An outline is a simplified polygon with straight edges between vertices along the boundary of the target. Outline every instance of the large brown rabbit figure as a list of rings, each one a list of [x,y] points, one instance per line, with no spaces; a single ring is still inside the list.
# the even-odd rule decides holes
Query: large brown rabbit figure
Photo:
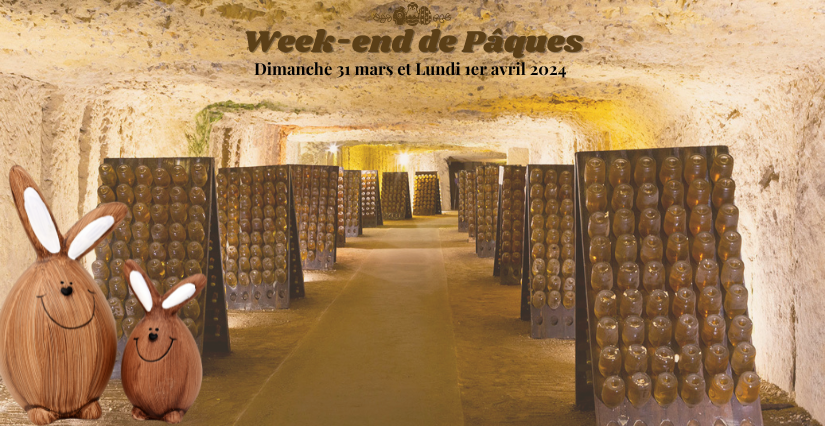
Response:
[[[129,285],[146,312],[145,316],[136,326],[129,338],[123,355],[121,371],[123,388],[133,406],[132,415],[137,420],[155,419],[177,424],[194,402],[199,392],[202,379],[202,366],[198,346],[192,335],[177,313],[188,301],[196,297],[206,285],[206,277],[200,273],[183,279],[161,297],[144,271],[133,261],[127,260],[125,266]]]
[[[21,276],[8,294],[0,314],[0,375],[15,400],[25,410],[33,423],[43,425],[62,418],[98,419],[102,414],[98,401],[112,373],[116,355],[116,335],[115,322],[105,297],[90,275],[78,261],[112,231],[127,213],[127,207],[120,203],[103,204],[86,215],[71,228],[64,239],[57,227],[52,214],[36,184],[23,168],[14,165],[10,173],[10,186],[20,219],[37,255],[37,260]]]

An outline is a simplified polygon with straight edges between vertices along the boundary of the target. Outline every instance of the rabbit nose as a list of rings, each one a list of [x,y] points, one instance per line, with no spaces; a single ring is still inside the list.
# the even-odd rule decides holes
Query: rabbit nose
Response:
[[[156,333],[150,333],[149,336],[149,340],[152,341],[152,342],[157,340],[158,336]]]
[[[59,291],[65,296],[69,296],[72,294],[73,290],[73,288],[71,287],[64,287]]]

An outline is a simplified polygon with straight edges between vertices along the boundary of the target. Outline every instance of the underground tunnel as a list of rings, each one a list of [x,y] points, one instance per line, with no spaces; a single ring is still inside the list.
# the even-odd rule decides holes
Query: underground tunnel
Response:
[[[39,189],[59,231],[65,231],[106,200],[128,202],[127,223],[79,262],[101,288],[104,315],[113,314],[120,344],[113,376],[99,400],[103,415],[94,424],[131,424],[133,403],[125,393],[119,365],[130,332],[144,311],[111,251],[142,262],[158,290],[170,290],[185,274],[203,272],[210,279],[198,302],[179,312],[202,352],[203,382],[184,424],[627,424],[717,424],[812,425],[825,420],[823,346],[822,227],[825,181],[817,168],[825,156],[825,41],[825,4],[811,0],[672,1],[444,0],[423,3],[340,0],[309,2],[246,0],[86,0],[73,2],[20,0],[0,4],[0,170],[22,165]],[[647,406],[624,398],[618,410],[605,405],[596,331],[600,317],[586,310],[598,293],[590,271],[601,258],[589,256],[596,233],[589,235],[588,187],[595,182],[612,191],[624,182],[635,198],[650,181],[663,195],[667,181],[658,171],[673,157],[685,172],[694,153],[706,159],[707,183],[715,188],[720,177],[709,174],[720,154],[733,158],[738,228],[745,306],[761,389],[758,406],[737,403],[738,393],[717,405],[706,394],[699,410],[683,405],[684,378],[671,367],[679,381],[678,415],[657,405],[655,388]],[[541,294],[549,299],[571,292],[569,336],[536,336],[530,239],[531,200],[550,197],[530,188],[552,174],[554,186],[571,185],[553,213],[570,232],[569,250],[557,246],[578,268],[548,274],[573,279]],[[9,180],[0,179],[0,301],[7,302],[19,277],[38,259],[21,222]],[[0,394],[0,424],[31,424],[5,376]],[[653,180],[610,181],[616,157],[640,170],[640,155],[654,159]],[[266,31],[291,36],[296,49],[252,49],[247,33]],[[521,244],[526,268],[506,268],[501,243],[505,237]],[[481,44],[464,50],[465,39],[478,32],[501,36],[501,50]],[[458,38],[454,45],[419,49],[419,40],[435,31]],[[547,50],[528,46],[516,56],[508,36],[547,40]],[[672,213],[662,199],[651,206],[664,219],[693,214],[695,203]],[[641,204],[632,204],[634,244],[644,245]],[[322,30],[336,41],[316,51],[301,36],[315,37]],[[286,280],[289,285],[245,294],[229,282],[252,287]],[[614,259],[615,294],[623,301],[622,262]],[[409,52],[379,38],[410,37]],[[168,237],[152,234],[168,208]],[[693,177],[675,174],[689,199]],[[608,264],[620,240],[610,227]],[[117,174],[125,164],[137,179],[119,192],[129,176]],[[725,335],[730,362],[742,353]],[[480,217],[469,204],[493,199]],[[713,342],[699,337],[696,345],[708,356]],[[329,198],[316,213],[318,184]],[[697,277],[702,258],[684,259]],[[699,306],[704,289],[687,283]],[[623,387],[638,386],[622,366]],[[646,304],[653,290],[635,283]],[[612,226],[619,208],[603,207]],[[522,213],[516,233],[509,208]],[[714,222],[722,207],[707,199]],[[616,311],[617,329],[627,326],[626,315]],[[167,191],[157,170],[173,175]],[[673,340],[673,360],[680,359],[682,344]],[[671,232],[662,229],[659,243],[669,246]],[[639,311],[649,336],[653,319]],[[715,374],[704,371],[705,387],[710,390]],[[715,244],[728,234],[711,227]],[[639,258],[636,272],[644,275],[646,262]],[[508,285],[501,277],[523,272]],[[302,67],[295,73],[268,67]],[[680,288],[664,287],[673,300]],[[343,199],[360,207],[346,211]],[[255,297],[279,299],[267,305]],[[670,323],[680,325],[671,307]]]

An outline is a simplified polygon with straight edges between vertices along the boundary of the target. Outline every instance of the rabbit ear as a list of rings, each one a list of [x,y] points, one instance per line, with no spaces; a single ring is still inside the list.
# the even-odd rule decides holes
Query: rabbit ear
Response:
[[[125,204],[119,203],[108,203],[100,206],[87,214],[70,229],[66,236],[65,245],[68,247],[67,252],[69,258],[76,260],[82,257],[86,254],[94,247],[120,223],[126,215],[128,209]]]
[[[125,262],[125,268],[127,281],[133,292],[147,313],[150,312],[160,302],[161,298],[150,279],[146,274],[133,260],[130,259]]]
[[[183,305],[191,299],[197,296],[206,284],[206,277],[202,274],[196,274],[183,279],[163,296],[162,308],[171,314],[175,314]]]
[[[10,185],[14,201],[23,226],[39,258],[42,258],[60,253],[63,239],[55,223],[54,218],[39,189],[32,178],[22,167],[15,165],[10,172]]]

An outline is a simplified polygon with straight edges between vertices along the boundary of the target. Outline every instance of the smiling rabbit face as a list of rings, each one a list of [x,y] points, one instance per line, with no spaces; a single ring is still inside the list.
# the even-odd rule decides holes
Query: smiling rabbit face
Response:
[[[183,279],[163,296],[159,295],[147,274],[132,260],[127,260],[125,267],[128,283],[147,314],[136,326],[129,338],[123,355],[121,376],[125,393],[134,406],[132,411],[133,417],[140,420],[158,419],[177,424],[193,403],[199,392],[202,378],[202,368],[199,350],[191,333],[176,313],[190,300],[197,297],[206,284],[206,277],[201,273]]]
[[[73,417],[88,419],[98,418],[101,413],[98,401],[111,375],[116,355],[115,324],[104,296],[89,274],[78,261],[105,237],[126,215],[127,207],[119,203],[104,204],[85,216],[69,230],[65,238],[60,233],[37,185],[21,167],[15,165],[10,172],[10,184],[20,219],[37,255],[37,261],[26,270],[12,288],[0,313],[0,374],[13,397],[27,412],[32,423],[46,424],[58,419]]]

